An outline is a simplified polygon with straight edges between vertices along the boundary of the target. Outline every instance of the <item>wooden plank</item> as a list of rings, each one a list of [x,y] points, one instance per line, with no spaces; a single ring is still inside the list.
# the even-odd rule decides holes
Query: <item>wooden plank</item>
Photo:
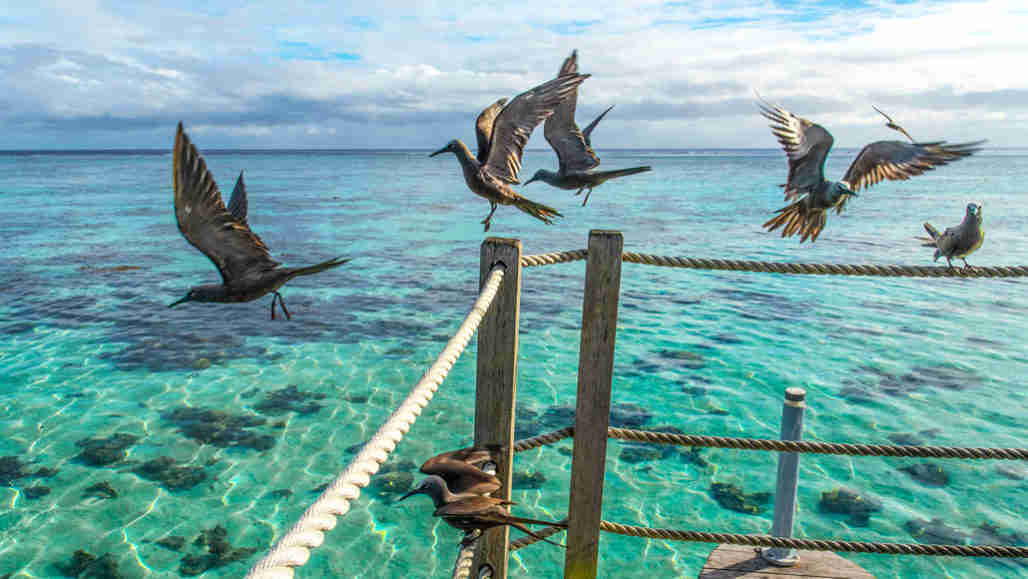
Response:
[[[873,579],[875,577],[858,565],[831,552],[809,551],[800,551],[800,562],[794,567],[775,567],[761,557],[753,547],[737,545],[720,545],[710,555],[700,574],[698,579],[781,579],[794,578],[817,579]]]
[[[503,485],[491,496],[510,500],[511,487],[518,346],[519,313],[521,286],[521,240],[490,237],[480,247],[480,289],[495,264],[502,263],[507,267],[501,287],[478,330],[477,368],[474,439],[476,447],[500,447],[496,475]],[[481,566],[487,564],[493,568],[493,579],[505,579],[507,575],[509,542],[509,527],[501,526],[487,531],[479,541],[472,569],[472,577],[476,577]]]
[[[564,578],[591,579],[596,578],[599,544],[599,525],[602,513],[602,500],[611,398],[613,365],[621,273],[623,238],[621,232],[594,230],[590,232],[584,296],[576,408],[575,431],[569,505],[569,525]]]

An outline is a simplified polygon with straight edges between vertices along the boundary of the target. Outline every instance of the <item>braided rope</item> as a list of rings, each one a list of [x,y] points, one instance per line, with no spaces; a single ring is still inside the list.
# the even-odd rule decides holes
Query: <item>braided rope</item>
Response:
[[[457,558],[454,565],[454,569],[452,575],[452,579],[468,579],[470,575],[473,563],[474,555],[480,535],[473,540],[460,546]]]
[[[1016,448],[916,446],[852,444],[796,440],[760,439],[680,434],[608,427],[608,437],[620,440],[699,447],[706,447],[839,455],[977,459],[1028,460],[1028,449]],[[553,443],[574,436],[574,427],[566,427],[555,431],[520,440],[513,444],[514,452],[522,452]]]
[[[532,255],[521,255],[521,267],[529,267],[549,265],[587,259],[587,249],[581,249],[575,250]]]
[[[623,261],[656,266],[711,270],[723,270],[791,274],[826,275],[848,275],[890,277],[925,277],[1000,278],[1028,276],[1028,266],[1010,266],[959,268],[940,266],[877,265],[867,264],[823,264],[692,258],[688,257],[672,257],[630,252],[623,252]],[[587,258],[587,249],[522,256],[521,266],[528,267],[570,262]]]
[[[1019,460],[1028,460],[1028,449],[1013,448],[959,447],[883,445],[856,444],[768,439],[757,439],[677,434],[616,428],[610,427],[607,432],[609,437],[618,439],[665,444],[725,448],[859,456],[873,456]]]
[[[574,431],[574,427],[565,427],[565,428],[533,437],[516,441],[513,445],[513,452],[518,453],[554,443],[565,438],[573,437]]]
[[[466,347],[496,295],[503,280],[504,268],[500,266],[492,270],[470,312],[434,362],[414,387],[408,396],[344,470],[304,513],[296,524],[276,542],[266,555],[251,568],[246,578],[276,579],[293,577],[293,569],[306,563],[310,555],[310,550],[322,544],[325,531],[335,528],[336,518],[349,512],[350,502],[358,498],[361,488],[370,484],[370,476],[374,474],[412,425],[421,411],[428,403],[454,364]]]
[[[509,551],[514,551],[538,542],[542,539],[529,535],[526,535],[516,540],[511,542],[509,546]],[[566,531],[567,527],[553,526],[549,526],[541,530],[535,532],[538,537],[547,538],[562,531]],[[568,525],[569,519],[566,518],[559,522],[564,525]]]
[[[981,545],[977,546],[864,542],[788,538],[766,535],[752,535],[659,529],[619,524],[607,521],[600,521],[600,529],[606,532],[645,538],[712,543],[719,543],[784,548],[793,548],[802,550],[910,555],[1022,558],[1028,556],[1028,546]]]

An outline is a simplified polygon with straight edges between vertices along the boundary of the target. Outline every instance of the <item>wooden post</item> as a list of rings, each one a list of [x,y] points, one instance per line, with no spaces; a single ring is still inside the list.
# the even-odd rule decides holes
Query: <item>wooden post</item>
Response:
[[[480,287],[484,284],[493,266],[502,262],[506,269],[501,287],[478,330],[477,370],[474,441],[476,447],[498,447],[500,450],[495,473],[503,485],[491,495],[509,501],[511,490],[518,348],[518,336],[521,281],[521,240],[489,237],[481,245]],[[491,567],[493,579],[505,579],[507,574],[509,545],[509,527],[501,526],[486,531],[479,541],[472,569],[472,577],[478,577],[484,565]]]
[[[623,238],[621,232],[593,230],[590,234],[583,306],[574,442],[569,507],[569,524],[564,579],[591,579],[597,576],[599,535],[612,386],[613,365],[621,273]]]

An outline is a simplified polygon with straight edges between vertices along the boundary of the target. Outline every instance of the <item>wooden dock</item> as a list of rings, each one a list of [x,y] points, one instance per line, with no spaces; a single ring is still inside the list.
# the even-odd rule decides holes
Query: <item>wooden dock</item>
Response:
[[[760,556],[755,547],[747,546],[721,544],[712,552],[699,575],[699,579],[786,579],[790,577],[808,579],[875,579],[874,576],[858,565],[831,552],[815,551],[800,551],[800,562],[794,567],[777,567],[769,563]]]

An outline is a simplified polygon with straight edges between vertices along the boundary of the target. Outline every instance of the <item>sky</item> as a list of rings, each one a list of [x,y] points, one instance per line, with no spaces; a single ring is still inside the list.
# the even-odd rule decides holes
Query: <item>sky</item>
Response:
[[[594,148],[773,148],[779,146],[755,107],[755,93],[829,129],[837,147],[859,147],[872,140],[896,137],[870,105],[881,107],[919,140],[965,141],[986,138],[996,148],[1028,145],[1028,1],[864,2],[859,0],[698,2],[522,0],[518,2],[295,1],[268,3],[228,0],[184,0],[162,3],[46,0],[23,2],[8,0],[0,14],[0,149],[170,148],[180,119],[200,148],[438,148],[454,137],[473,144],[476,114],[496,99],[513,96],[553,77],[570,50],[578,49],[580,72],[593,74],[579,89],[578,122],[582,127],[609,105],[617,105],[592,134]],[[547,147],[538,129],[528,147]]]

